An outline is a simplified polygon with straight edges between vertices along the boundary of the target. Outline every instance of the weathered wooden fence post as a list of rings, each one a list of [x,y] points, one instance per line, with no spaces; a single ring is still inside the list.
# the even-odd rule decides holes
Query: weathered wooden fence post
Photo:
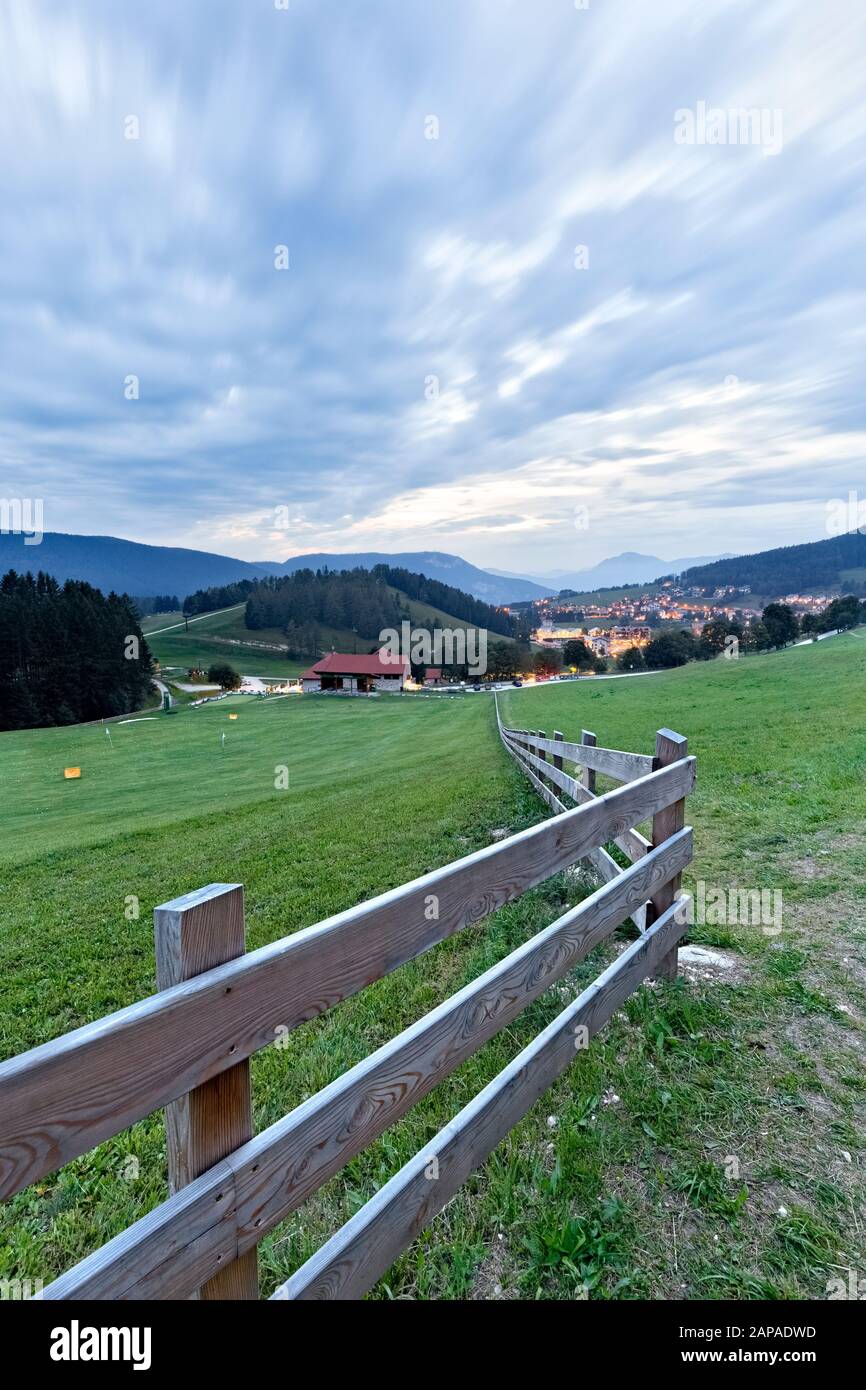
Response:
[[[584,767],[581,777],[582,783],[588,790],[594,794],[596,789],[596,773],[594,769]],[[581,742],[585,745],[595,746],[597,742],[596,734],[587,730],[582,730]]]
[[[165,1119],[170,1191],[174,1194],[253,1137],[249,1060],[245,1059],[182,1096],[165,1108]],[[154,920],[158,990],[167,989],[246,953],[243,885],[213,884],[155,908]],[[259,1299],[256,1248],[225,1266],[201,1287],[196,1296],[206,1301]]]
[[[554,766],[557,770],[562,771],[564,767],[564,762],[562,756],[558,755],[554,755],[552,760]],[[554,729],[553,735],[553,739],[558,742],[564,741],[564,736],[562,732]]]
[[[652,847],[656,847],[683,828],[685,821],[685,799],[673,803],[655,814],[652,823]],[[686,738],[668,729],[662,729],[657,732],[653,769],[657,770],[686,757],[688,752],[688,742]],[[676,875],[653,896],[647,918],[647,927],[672,904],[681,885],[681,875]],[[675,946],[660,962],[656,971],[656,979],[676,980],[678,969],[678,950]]]
[[[543,773],[539,773],[542,783],[553,790],[555,784],[546,776]],[[538,757],[544,762],[548,761],[547,753],[539,747],[536,751]],[[538,739],[545,739],[547,734],[543,731],[536,731],[535,736]]]

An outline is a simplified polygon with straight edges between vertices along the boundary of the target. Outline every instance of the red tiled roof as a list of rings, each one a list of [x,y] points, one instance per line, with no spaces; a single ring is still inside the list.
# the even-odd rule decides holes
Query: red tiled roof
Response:
[[[394,658],[387,652],[381,651],[369,655],[355,654],[348,655],[334,652],[329,653],[303,673],[301,679],[315,679],[325,674],[334,675],[367,675],[377,677],[406,675],[409,664],[401,658]]]

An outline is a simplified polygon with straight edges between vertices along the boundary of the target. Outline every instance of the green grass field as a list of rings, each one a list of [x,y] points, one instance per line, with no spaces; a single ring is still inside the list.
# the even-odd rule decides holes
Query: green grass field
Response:
[[[151,614],[144,617],[141,621],[141,629],[145,636],[152,631],[183,621],[184,614],[180,611],[165,613]]]
[[[158,615],[160,622],[155,617],[146,619],[142,628],[152,654],[170,674],[185,671],[193,666],[207,667],[216,662],[227,662],[241,673],[282,679],[300,674],[310,663],[287,659],[284,653],[267,648],[285,644],[285,635],[277,629],[251,631],[244,626],[244,604],[215,613],[190,618],[188,629],[183,629],[183,615]]]
[[[687,734],[698,761],[698,789],[688,804],[696,833],[695,876],[713,885],[776,888],[784,894],[783,932],[772,939],[753,927],[696,925],[692,939],[723,947],[735,965],[727,975],[690,970],[673,986],[651,986],[635,996],[376,1288],[376,1297],[473,1298],[591,1298],[818,1298],[841,1269],[862,1269],[864,966],[866,720],[862,716],[866,639],[862,630],[817,645],[737,662],[699,664],[650,678],[561,684],[502,693],[505,721],[577,735],[586,726],[608,745],[649,752],[661,724]],[[226,701],[140,723],[94,727],[0,735],[0,858],[1,1055],[10,1055],[150,993],[154,987],[151,913],[156,904],[210,881],[244,881],[250,948],[291,932],[548,814],[497,740],[492,696],[344,701],[315,697]],[[252,1059],[256,1126],[269,1124],[549,922],[591,887],[562,876],[434,950]],[[53,1277],[166,1196],[164,1138],[158,1115],[86,1155],[4,1206],[0,1277]],[[269,1293],[523,1046],[613,956],[613,943],[601,949],[444,1083],[261,1245],[262,1290]],[[73,762],[84,770],[80,783],[64,783],[61,768]],[[289,791],[273,789],[278,766],[289,767]]]

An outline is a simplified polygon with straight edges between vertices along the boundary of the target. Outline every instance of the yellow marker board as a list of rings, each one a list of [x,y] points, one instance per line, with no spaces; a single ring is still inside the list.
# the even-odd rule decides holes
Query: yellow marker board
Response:
[[[238,716],[236,713],[230,713],[229,715],[229,719],[232,720],[237,720]]]
[[[81,769],[78,767],[70,767],[64,769],[64,778],[68,780],[73,779],[77,779],[81,777]]]

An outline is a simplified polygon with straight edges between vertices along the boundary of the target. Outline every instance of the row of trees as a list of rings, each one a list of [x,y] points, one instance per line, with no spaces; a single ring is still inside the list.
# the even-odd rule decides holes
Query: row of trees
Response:
[[[182,611],[188,616],[206,613],[229,607],[244,601],[257,586],[257,581],[249,580],[242,580],[234,583],[199,590],[185,598]]]
[[[132,600],[139,615],[143,617],[154,614],[171,613],[179,611],[181,606],[177,595],[157,595],[150,597],[135,596]]]
[[[0,730],[73,724],[130,712],[142,706],[151,687],[152,659],[140,628],[137,610],[129,596],[110,593],[107,597],[87,583],[69,580],[61,586],[51,575],[19,574],[11,569],[0,581]]]
[[[513,679],[518,676],[533,673],[542,676],[557,674],[564,668],[562,663],[580,665],[580,669],[602,671],[606,670],[606,662],[595,657],[583,644],[579,644],[587,653],[587,663],[569,662],[569,648],[573,644],[568,644],[564,653],[555,649],[546,649],[533,653],[527,641],[520,640],[508,642],[489,642],[487,649],[487,668],[482,678],[491,681]],[[443,677],[448,680],[471,680],[478,677],[473,667],[465,664],[446,665],[443,669]],[[424,678],[424,668],[413,668],[413,676]]]

